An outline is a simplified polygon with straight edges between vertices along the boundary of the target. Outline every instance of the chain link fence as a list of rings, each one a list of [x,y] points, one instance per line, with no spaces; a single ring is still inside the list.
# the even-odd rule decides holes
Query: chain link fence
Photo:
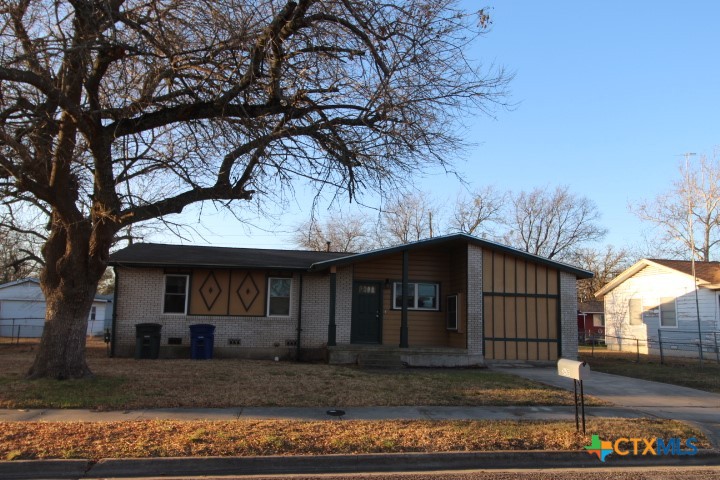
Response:
[[[632,336],[620,336],[604,334],[600,335],[592,332],[581,332],[579,340],[585,345],[590,346],[592,357],[596,347],[603,347],[603,351],[635,352],[637,362],[641,362],[647,356],[660,356],[660,363],[664,364],[667,357],[696,359],[700,362],[709,361],[720,363],[720,331],[703,332],[701,337],[697,331],[665,330],[658,330],[658,335],[654,337],[640,338]]]

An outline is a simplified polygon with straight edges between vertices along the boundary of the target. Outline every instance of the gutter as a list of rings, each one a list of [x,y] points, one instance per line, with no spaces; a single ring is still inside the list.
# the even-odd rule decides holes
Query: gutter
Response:
[[[300,273],[299,278],[299,291],[298,314],[297,334],[296,345],[296,361],[299,362],[300,360],[301,336],[302,328],[302,313],[303,291],[303,275],[304,274]]]
[[[115,342],[117,319],[117,311],[119,284],[119,273],[117,267],[113,267],[113,271],[115,276],[115,286],[113,294],[112,324],[111,330],[111,334],[110,353],[111,358],[115,356]]]

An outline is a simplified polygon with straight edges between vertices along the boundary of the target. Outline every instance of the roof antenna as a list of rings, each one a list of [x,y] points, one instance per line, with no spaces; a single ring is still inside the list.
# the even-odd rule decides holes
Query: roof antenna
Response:
[[[327,252],[330,252],[331,242],[332,241],[326,241],[327,248],[326,249]]]

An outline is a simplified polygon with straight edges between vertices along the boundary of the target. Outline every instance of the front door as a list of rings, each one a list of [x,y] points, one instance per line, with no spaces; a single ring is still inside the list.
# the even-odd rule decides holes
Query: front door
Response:
[[[380,282],[363,281],[353,283],[353,304],[351,330],[351,343],[374,344],[380,344],[382,341],[382,288]]]

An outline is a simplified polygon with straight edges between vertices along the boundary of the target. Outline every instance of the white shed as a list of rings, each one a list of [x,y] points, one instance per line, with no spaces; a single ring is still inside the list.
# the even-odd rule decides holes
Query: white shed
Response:
[[[27,278],[0,285],[0,337],[25,338],[39,338],[42,334],[45,318],[45,300],[38,280],[33,278]],[[112,302],[106,298],[96,296],[92,306],[88,321],[87,335],[102,335],[106,327],[107,306]]]
[[[642,353],[654,353],[659,347],[659,340],[663,341],[665,354],[697,355],[700,337],[706,352],[715,353],[716,336],[720,341],[720,262],[695,262],[695,277],[697,281],[697,296],[691,261],[651,259],[642,259],[619,275],[596,293],[596,297],[604,299],[606,326],[606,343],[611,350],[635,350],[639,344]]]

